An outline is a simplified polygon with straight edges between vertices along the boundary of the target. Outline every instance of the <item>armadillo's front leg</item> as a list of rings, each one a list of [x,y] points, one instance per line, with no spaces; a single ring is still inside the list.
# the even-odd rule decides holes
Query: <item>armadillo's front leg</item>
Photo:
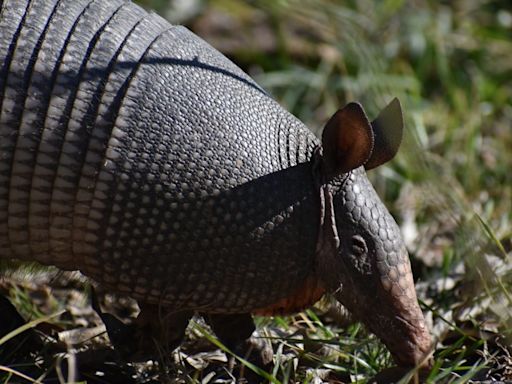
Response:
[[[137,318],[133,324],[135,328],[134,338],[135,344],[134,354],[129,361],[144,361],[150,359],[161,361],[166,359],[171,353],[175,349],[180,345],[183,340],[187,326],[193,314],[193,311],[170,312],[160,305],[148,304],[139,304],[140,312]]]
[[[247,313],[243,314],[232,314],[228,315],[216,314],[205,315],[204,317],[211,327],[221,342],[229,349],[237,355],[262,368],[269,368],[272,362],[273,352],[270,343],[266,340],[252,336],[255,330],[254,322],[250,314]],[[252,374],[252,372],[243,373],[242,369],[239,369],[240,372],[235,372],[236,377],[241,376],[246,378]],[[229,365],[231,370],[233,370],[235,361],[232,357]]]
[[[93,308],[101,318],[106,327],[109,338],[114,348],[120,355],[123,360],[131,362],[153,360],[163,361],[175,349],[180,345],[184,337],[186,328],[193,313],[189,311],[185,311],[172,313],[168,313],[161,306],[148,304],[139,304],[140,312],[137,318],[130,324],[125,324],[114,316],[110,314],[102,312],[93,290]]]

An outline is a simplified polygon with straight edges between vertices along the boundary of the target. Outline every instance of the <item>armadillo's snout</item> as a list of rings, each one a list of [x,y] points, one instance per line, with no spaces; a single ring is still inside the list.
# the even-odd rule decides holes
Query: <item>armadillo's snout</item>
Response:
[[[381,304],[377,316],[369,320],[369,326],[382,340],[390,350],[398,364],[406,366],[426,365],[428,357],[432,347],[432,341],[421,310],[418,304],[409,258],[403,244],[397,251],[388,253],[384,258],[384,262],[377,262],[378,269],[380,274],[380,282],[383,289],[379,290],[378,299]]]
[[[398,247],[402,249],[397,252],[392,251],[380,256],[381,250],[377,251],[377,270],[375,274],[364,283],[360,285],[361,279],[353,279],[335,296],[345,305],[374,333],[378,336],[391,352],[397,364],[401,366],[428,366],[432,343],[431,337],[425,322],[423,314],[418,304],[412,273],[408,256],[404,247]],[[354,296],[354,291],[359,293]]]

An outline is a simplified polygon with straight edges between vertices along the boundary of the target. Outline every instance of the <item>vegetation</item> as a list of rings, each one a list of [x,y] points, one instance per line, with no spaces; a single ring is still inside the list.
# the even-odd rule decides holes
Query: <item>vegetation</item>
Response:
[[[389,166],[370,172],[374,185],[401,226],[410,252],[420,300],[437,342],[433,370],[425,379],[429,382],[463,383],[472,380],[512,380],[512,86],[512,4],[505,1],[461,0],[456,2],[420,0],[347,1],[317,0],[268,0],[245,2],[235,0],[175,2],[171,19],[184,23],[247,71],[284,106],[318,133],[327,119],[337,108],[352,100],[360,100],[372,117],[395,95],[401,100],[405,112],[406,136],[398,157]],[[278,383],[364,382],[394,364],[387,351],[376,339],[325,300],[315,308],[288,318],[257,318],[260,333],[272,340],[275,357],[275,370],[263,376]],[[140,382],[149,382],[156,377],[177,377],[178,382],[211,382],[226,365],[225,350],[198,319],[189,329],[189,341],[172,355],[176,363],[165,372],[147,368],[129,371]],[[44,315],[26,303],[36,289],[14,290],[9,286],[24,314],[36,318]],[[166,1],[139,1],[166,14]],[[76,318],[73,314],[72,319],[61,316],[58,327],[68,328]],[[10,371],[3,382],[17,382]],[[51,312],[63,307],[52,300]],[[243,361],[248,371],[256,368]]]

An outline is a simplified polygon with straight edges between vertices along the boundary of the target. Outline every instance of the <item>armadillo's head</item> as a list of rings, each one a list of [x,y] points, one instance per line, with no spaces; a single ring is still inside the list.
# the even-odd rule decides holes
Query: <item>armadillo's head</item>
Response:
[[[397,151],[402,135],[402,120],[400,106],[396,98],[379,116],[376,120],[370,123],[360,105],[353,102],[336,113],[327,124],[323,136],[323,153],[319,166],[323,181],[320,189],[322,206],[322,220],[317,254],[319,262],[318,268],[325,282],[334,293],[336,298],[346,307],[386,344],[399,365],[414,366],[426,359],[431,346],[431,339],[418,304],[408,254],[396,223],[377,195],[367,178],[363,165],[367,169],[373,168],[391,159]]]

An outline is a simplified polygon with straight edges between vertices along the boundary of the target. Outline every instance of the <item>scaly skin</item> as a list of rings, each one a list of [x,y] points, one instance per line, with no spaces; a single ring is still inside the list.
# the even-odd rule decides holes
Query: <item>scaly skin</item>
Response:
[[[224,314],[293,312],[314,303],[325,291],[332,291],[386,343],[400,364],[413,365],[420,361],[431,345],[417,302],[409,262],[397,226],[371,187],[361,166],[372,168],[390,159],[398,147],[397,140],[388,141],[384,131],[396,122],[381,119],[370,124],[359,106],[349,106],[320,142],[305,126],[278,105],[245,73],[194,34],[124,1],[59,0],[39,1],[5,0],[0,15],[0,157],[0,257],[35,261],[82,272],[111,290],[132,296],[144,304],[165,306],[170,312]],[[336,127],[353,127],[340,136]],[[319,160],[323,165],[320,177],[316,165]],[[325,156],[317,155],[323,145]]]

